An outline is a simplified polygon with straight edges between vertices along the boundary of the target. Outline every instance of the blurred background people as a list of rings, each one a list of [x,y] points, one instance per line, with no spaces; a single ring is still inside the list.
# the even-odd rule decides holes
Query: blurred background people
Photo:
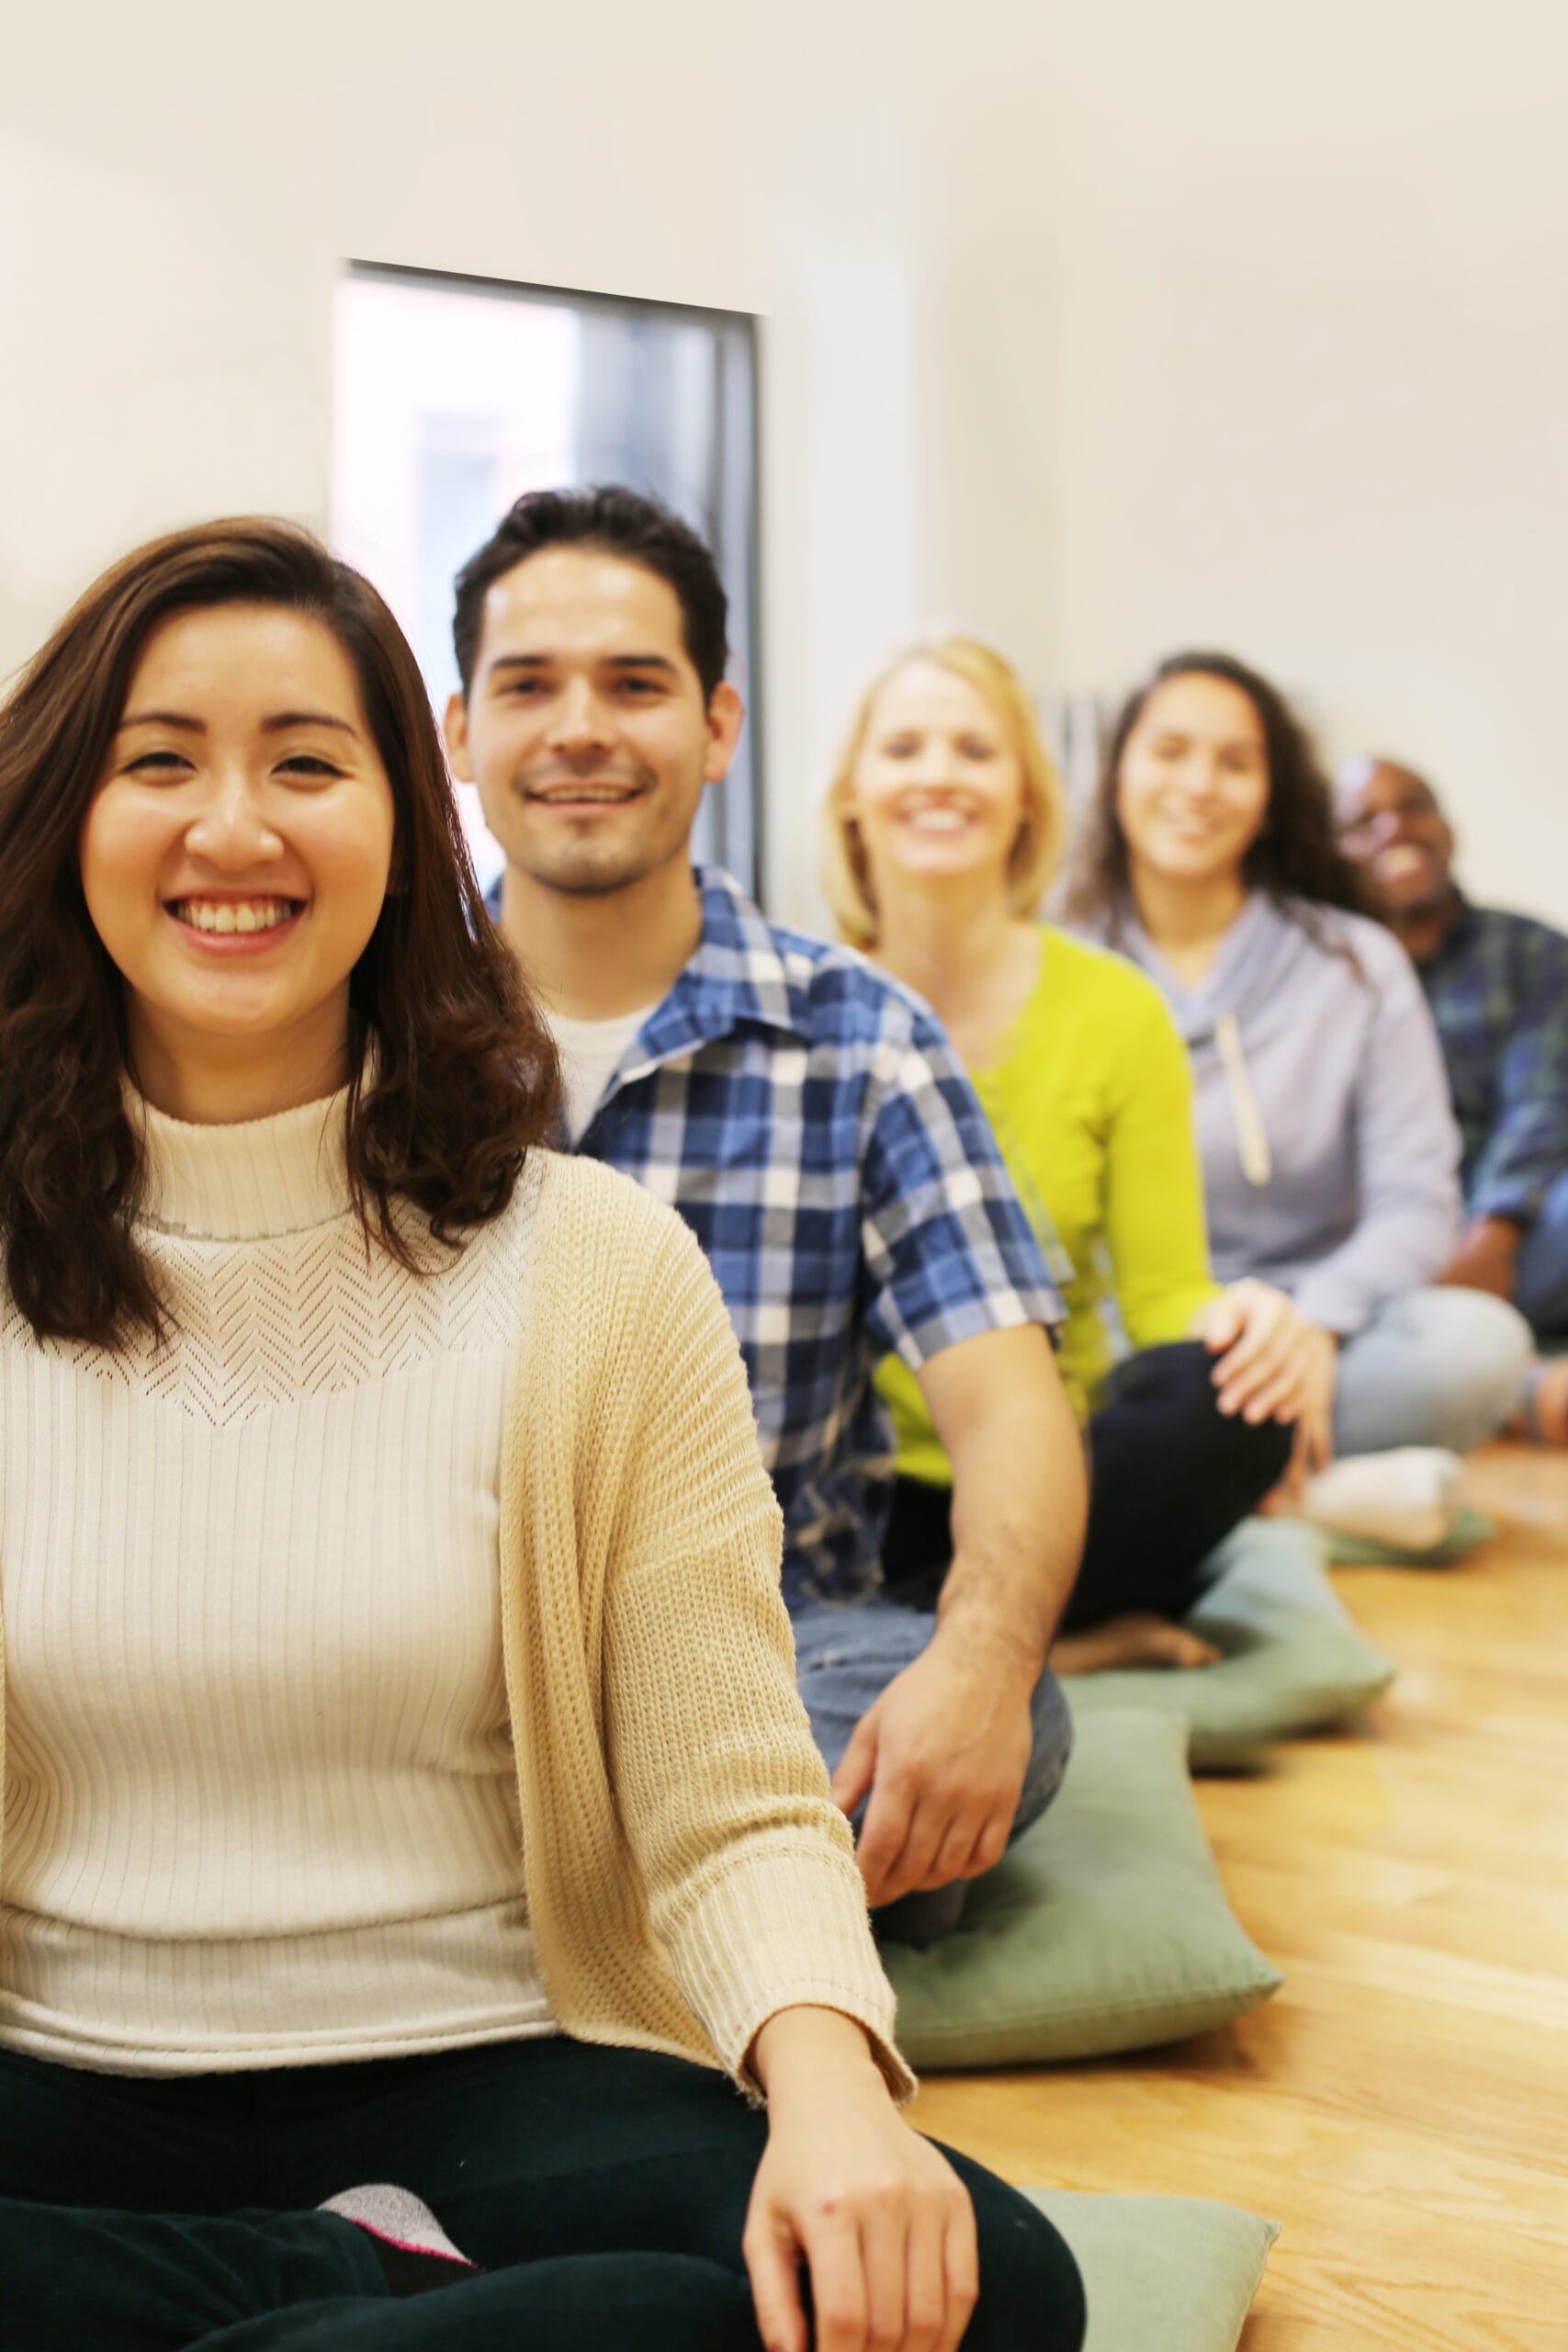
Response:
[[[1359,875],[1336,844],[1329,791],[1304,731],[1276,688],[1226,654],[1184,651],[1166,660],[1127,700],[1112,729],[1076,879],[1074,913],[1093,936],[1129,954],[1162,989],[1192,1057],[1211,1245],[1222,1278],[1255,1273],[1286,1287],[1316,1336],[1300,1434],[1305,1464],[1414,1446],[1464,1450],[1496,1430],[1518,1406],[1532,1352],[1529,1326],[1506,1301],[1478,1289],[1438,1285],[1458,1242],[1460,1142],[1433,1022],[1408,958],[1388,929],[1364,913]]]
[[[1201,1589],[1203,1556],[1272,1487],[1284,1470],[1314,1337],[1279,1290],[1245,1278],[1223,1289],[1209,1270],[1187,1056],[1156,988],[1123,959],[1041,922],[1038,910],[1065,844],[1065,797],[1020,680],[1000,654],[974,639],[952,636],[910,651],[870,684],[850,727],[825,809],[826,882],[841,933],[934,1007],[965,1065],[1067,1300],[1061,1364],[1077,1415],[1087,1419],[1092,1492],[1084,1558],[1052,1657],[1064,1669],[1155,1660],[1195,1665],[1213,1653],[1177,1622]],[[884,1564],[893,1590],[930,1606],[952,1559],[953,1468],[909,1363],[894,1353],[877,1374],[896,1421],[898,1476]],[[1116,1363],[1118,1330],[1134,1352]]]
[[[1383,916],[1414,960],[1436,1023],[1461,1137],[1465,1225],[1441,1279],[1512,1298],[1540,1338],[1568,1340],[1568,936],[1532,917],[1472,903],[1455,877],[1455,836],[1430,782],[1411,769],[1388,759],[1362,755],[1344,763],[1334,782],[1339,845],[1359,867]],[[1532,1385],[1532,1416],[1545,1433],[1568,1439],[1568,1372],[1539,1373]]]

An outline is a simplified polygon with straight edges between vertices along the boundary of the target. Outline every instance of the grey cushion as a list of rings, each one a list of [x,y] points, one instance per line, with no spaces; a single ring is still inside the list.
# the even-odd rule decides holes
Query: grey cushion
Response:
[[[1100,2195],[1029,2188],[1021,2191],[1053,2222],[1078,2262],[1086,2290],[1089,2322],[1083,2352],[1234,2352],[1280,2224],[1214,2200],[1168,2197]]]
[[[1186,1724],[1181,1717],[1126,1710],[1088,1716],[1079,1725],[1064,1782],[1050,1809],[972,1889],[958,1929],[924,1951],[886,1941],[882,1955],[898,1998],[897,2040],[914,2067],[930,2070],[1086,2057],[1158,2044],[1208,2030],[1255,2008],[1277,1989],[1281,1976],[1247,1939],[1230,1909],[1198,1817],[1186,1767]]]
[[[1074,1720],[1082,1725],[1103,1711],[1134,1704],[1181,1717],[1190,1724],[1190,1759],[1195,1770],[1256,1765],[1274,1740],[1333,1724],[1374,1700],[1393,1679],[1394,1665],[1359,1633],[1322,1566],[1321,1537],[1300,1521],[1264,1519],[1245,1521],[1211,1556],[1215,1577],[1186,1621],[1224,1652],[1218,1664],[1191,1669],[1148,1668],[1063,1677]]]

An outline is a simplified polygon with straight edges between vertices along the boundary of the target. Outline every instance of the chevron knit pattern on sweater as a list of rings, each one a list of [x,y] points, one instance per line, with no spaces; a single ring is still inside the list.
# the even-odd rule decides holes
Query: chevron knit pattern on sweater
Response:
[[[415,1275],[367,1247],[345,1195],[341,1098],[241,1128],[199,1130],[146,1114],[149,1190],[141,1234],[173,1306],[170,1339],[113,1351],[37,1341],[12,1310],[0,1310],[0,1624],[9,1644],[4,1874],[0,1879],[0,2041],[87,2064],[146,2073],[312,2063],[552,2030],[677,2052],[740,2075],[755,2030],[780,2007],[820,2001],[864,2022],[894,2087],[908,2090],[851,1848],[800,1711],[777,1578],[779,1531],[734,1339],[702,1253],[671,1212],[598,1165],[534,1154],[510,1208],[453,1255],[425,1240]]]

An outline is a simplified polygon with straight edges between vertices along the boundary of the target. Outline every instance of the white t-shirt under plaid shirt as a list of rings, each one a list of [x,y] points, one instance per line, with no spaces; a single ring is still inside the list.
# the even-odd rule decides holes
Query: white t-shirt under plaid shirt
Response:
[[[704,929],[699,949],[622,1054],[579,1136],[577,1148],[627,1172],[680,1212],[708,1255],[740,1343],[765,1457],[785,1520],[785,1599],[856,1599],[876,1585],[894,1453],[889,1422],[871,1376],[889,1350],[915,1370],[949,1345],[996,1328],[1062,1322],[1064,1305],[1004,1167],[982,1107],[940,1023],[923,1002],[852,951],[770,925],[726,873],[700,868]]]

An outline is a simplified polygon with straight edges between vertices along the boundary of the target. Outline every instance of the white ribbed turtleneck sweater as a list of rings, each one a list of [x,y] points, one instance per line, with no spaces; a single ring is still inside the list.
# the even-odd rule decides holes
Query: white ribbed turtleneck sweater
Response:
[[[59,2062],[141,2074],[240,2068],[400,2053],[552,2030],[526,1920],[500,1630],[498,1532],[502,1414],[538,1188],[532,1162],[510,1208],[422,1280],[367,1247],[346,1193],[341,1097],[254,1124],[193,1127],[146,1111],[147,1192],[139,1234],[171,1307],[169,1340],[117,1352],[35,1340],[11,1306],[0,1310],[0,1547],[7,1697],[5,1902],[0,1910],[0,2042]]]

